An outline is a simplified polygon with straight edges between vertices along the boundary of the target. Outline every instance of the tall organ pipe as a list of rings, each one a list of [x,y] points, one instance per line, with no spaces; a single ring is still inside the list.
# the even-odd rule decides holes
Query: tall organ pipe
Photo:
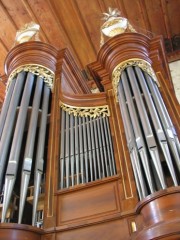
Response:
[[[132,124],[135,136],[135,139],[137,147],[140,157],[144,170],[147,180],[150,191],[152,194],[155,190],[153,180],[150,172],[150,168],[147,154],[146,147],[144,141],[139,123],[137,114],[135,110],[134,104],[132,98],[128,81],[127,77],[125,72],[123,71],[121,75],[121,80],[123,85],[126,98],[129,111],[130,117],[132,120]]]
[[[158,89],[157,85],[154,83],[149,75],[145,73],[145,78],[146,76],[147,83],[152,95],[154,101],[158,112],[161,119],[162,124],[164,128],[169,145],[176,163],[179,173],[180,171],[180,156],[178,153],[179,146],[179,142],[177,138],[177,134],[176,134],[171,120],[166,108],[163,100]]]
[[[6,119],[6,118],[8,111],[9,106],[13,92],[16,81],[14,78],[11,82],[5,97],[1,112],[0,117],[0,139],[1,137],[3,130]]]
[[[10,104],[6,118],[6,123],[5,121],[3,132],[1,137],[0,146],[0,192],[2,188],[2,183],[5,171],[5,167],[6,165],[8,152],[9,146],[11,140],[12,132],[13,134],[13,129],[15,122],[16,113],[18,104],[20,99],[22,90],[25,80],[26,73],[24,72],[20,72],[17,77],[15,81],[15,85],[12,97],[11,98]]]
[[[149,91],[144,77],[142,72],[139,67],[135,67],[135,70],[137,74],[142,90],[144,94],[144,97],[146,101],[151,117],[152,121],[154,125],[155,130],[157,137],[158,140],[163,153],[172,178],[175,186],[177,186],[178,185],[174,169],[170,154],[165,135],[162,127],[156,110],[153,102]]]
[[[49,104],[50,90],[45,84],[44,87],[43,98],[42,111],[40,125],[39,133],[38,137],[38,141],[36,158],[34,174],[34,191],[33,206],[32,223],[33,227],[35,224],[37,207],[39,194],[39,191],[42,178],[44,163],[44,154],[45,144],[45,140],[47,125],[48,108]]]
[[[9,160],[6,173],[5,181],[4,200],[2,214],[2,222],[4,222],[8,208],[12,194],[13,189],[15,182],[18,168],[19,158],[22,140],[23,138],[24,129],[27,115],[28,106],[30,98],[32,92],[32,88],[34,80],[34,74],[33,74],[29,72],[27,77],[25,86],[22,98],[18,116],[17,120],[11,148]]]
[[[122,81],[121,83],[120,81],[118,89],[118,94],[120,109],[123,120],[126,138],[127,140],[127,144],[129,149],[131,161],[135,178],[136,184],[137,187],[140,200],[145,197],[147,196],[147,191],[141,167],[140,160],[138,154],[136,145],[135,141],[135,137],[133,131],[131,122],[130,118],[126,104],[125,98],[122,85]]]
[[[148,146],[149,152],[151,156],[152,160],[154,166],[159,180],[162,188],[165,189],[166,187],[160,160],[159,156],[155,139],[153,135],[153,132],[147,115],[146,111],[141,95],[134,72],[132,67],[128,67],[127,70],[128,75],[134,95],[137,106],[139,112],[139,116],[141,120],[142,125],[146,140]]]
[[[36,84],[35,94],[34,95],[32,109],[30,121],[28,130],[28,134],[26,142],[26,146],[25,151],[23,165],[22,169],[21,182],[20,196],[19,213],[18,223],[21,223],[22,219],[23,212],[26,199],[27,192],[29,183],[32,165],[34,149],[34,146],[36,133],[38,118],[39,108],[42,91],[43,83],[43,79],[40,77],[38,77]]]

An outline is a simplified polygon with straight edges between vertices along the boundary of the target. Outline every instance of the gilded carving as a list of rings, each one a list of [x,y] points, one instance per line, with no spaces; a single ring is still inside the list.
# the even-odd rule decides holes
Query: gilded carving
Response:
[[[16,76],[19,72],[23,71],[28,72],[30,72],[38,76],[42,77],[44,81],[51,90],[52,90],[53,86],[54,78],[54,73],[49,69],[43,66],[34,64],[28,64],[19,67],[12,72],[9,77],[8,80],[6,88],[6,92],[7,91],[9,86],[11,82]]]
[[[92,107],[77,107],[68,105],[61,102],[60,101],[60,106],[62,109],[70,114],[74,114],[72,115],[77,116],[84,117],[82,116],[94,118],[101,116],[105,117],[106,116],[110,116],[110,113],[108,105]]]
[[[151,66],[147,61],[141,59],[137,59],[137,58],[135,59],[130,59],[119,64],[115,67],[112,73],[112,83],[116,98],[117,102],[117,90],[118,84],[120,80],[120,76],[123,70],[130,66],[136,66],[140,67],[143,71],[147,72],[158,85],[159,85],[157,78],[154,71],[153,70]]]

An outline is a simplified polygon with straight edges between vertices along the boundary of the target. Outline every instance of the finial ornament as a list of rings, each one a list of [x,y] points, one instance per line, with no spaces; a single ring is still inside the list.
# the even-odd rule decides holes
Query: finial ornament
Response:
[[[36,41],[39,41],[39,36],[38,36],[40,28],[40,25],[37,24],[33,22],[29,22],[31,23],[26,24],[18,31],[17,31],[15,39],[15,45],[18,44],[32,40],[32,39]]]
[[[104,43],[104,39],[103,34],[108,37],[113,37],[119,34],[123,33],[127,31],[132,32],[136,32],[136,31],[129,22],[127,18],[119,16],[121,15],[121,13],[118,9],[114,9],[110,8],[107,10],[110,12],[106,13],[103,13],[104,16],[103,16],[102,20],[105,20],[105,23],[102,25],[101,30],[101,40],[100,45],[101,47]]]

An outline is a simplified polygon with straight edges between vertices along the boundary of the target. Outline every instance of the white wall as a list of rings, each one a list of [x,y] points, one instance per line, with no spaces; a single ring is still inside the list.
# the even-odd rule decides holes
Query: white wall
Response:
[[[180,60],[179,60],[177,61],[176,61],[169,63],[170,73],[171,71],[172,80],[174,85],[176,96],[180,104]]]

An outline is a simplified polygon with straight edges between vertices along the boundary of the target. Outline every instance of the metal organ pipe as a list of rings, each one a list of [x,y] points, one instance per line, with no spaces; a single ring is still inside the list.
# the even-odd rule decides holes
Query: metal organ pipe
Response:
[[[11,98],[10,104],[6,118],[6,123],[5,121],[3,132],[1,137],[0,146],[0,191],[2,188],[2,183],[4,175],[6,162],[7,162],[7,158],[9,146],[11,140],[12,132],[13,134],[13,129],[15,122],[16,113],[18,104],[20,99],[22,90],[25,80],[26,73],[24,72],[20,72],[17,77],[15,81],[15,85],[12,97]]]
[[[66,186],[68,189],[69,185],[69,170],[70,154],[68,153],[70,153],[69,149],[70,151],[69,147],[70,139],[69,140],[70,135],[69,133],[70,129],[69,131],[70,116],[68,112],[66,112],[66,134],[65,149],[65,161],[66,169],[65,167],[66,171]],[[79,144],[77,142],[77,140],[76,138],[75,144]]]
[[[101,118],[99,118],[100,122],[100,127],[102,139],[103,152],[104,154],[105,164],[106,176],[110,176],[110,173],[108,165],[108,158],[107,149],[109,149],[106,143],[106,139],[104,131],[103,123],[103,119]]]
[[[102,170],[102,177],[103,179],[106,175],[105,174],[104,159],[104,156],[103,147],[101,135],[100,120],[99,116],[96,120],[97,124],[97,128],[98,134],[99,143],[100,155],[99,153],[100,157]]]
[[[153,81],[149,75],[145,73],[145,77],[147,81],[148,86],[151,92],[152,96],[153,99],[162,123],[164,129],[168,142],[169,146],[171,150],[177,166],[179,172],[180,174],[180,158],[179,141],[170,117],[168,113],[163,100],[161,96],[157,86]]]
[[[175,186],[177,186],[178,185],[174,169],[170,154],[166,139],[165,134],[162,127],[156,110],[147,85],[144,77],[142,72],[139,67],[135,67],[135,71],[136,71],[138,77],[138,81],[139,81],[148,107],[151,117],[155,129],[156,135],[163,153],[172,178]]]
[[[78,117],[79,121],[79,144],[80,158],[81,174],[81,182],[83,185],[84,181],[84,166],[83,151],[83,140],[82,125],[82,118],[80,117]]]
[[[70,138],[70,150],[71,158],[70,156],[71,166],[71,183],[73,187],[74,185],[74,165],[75,161],[74,154],[74,148],[75,150],[74,145],[74,120],[73,115],[70,115],[70,133],[71,131]],[[64,139],[61,140],[64,141]],[[63,132],[63,129],[62,130]]]
[[[89,124],[90,128],[90,134],[91,138],[92,154],[93,161],[94,171],[94,177],[96,181],[98,179],[97,172],[97,166],[96,157],[95,148],[95,144],[94,131],[93,122],[92,118],[89,119],[90,125]]]
[[[60,172],[61,176],[60,179],[60,188],[68,188],[75,185],[82,184],[100,179],[111,176],[116,174],[115,162],[113,153],[113,149],[111,139],[109,126],[108,125],[109,123],[105,116],[98,116],[94,117],[84,116],[80,116],[76,114],[65,112],[62,108],[61,113],[61,138],[60,161]],[[69,168],[71,171],[71,179],[76,179],[76,181],[72,180],[69,184],[63,184],[64,178],[69,178]],[[64,146],[64,141],[68,148],[66,157],[63,156]],[[66,116],[66,124],[66,128],[63,127],[65,123],[64,116]],[[62,164],[62,159],[64,158],[65,163]],[[70,126],[68,120],[70,117]],[[108,157],[107,152],[110,152]],[[68,163],[70,157],[71,161]],[[64,170],[62,169],[64,166]]]
[[[99,149],[100,151],[99,146],[98,139],[100,139],[100,136],[97,136],[97,128],[96,123],[97,123],[95,119],[94,119],[93,123],[94,122],[93,126],[94,124],[94,129],[95,143],[96,156],[98,169],[98,179],[101,179],[101,171],[100,158],[100,154]]]
[[[146,142],[148,146],[148,149],[152,159],[153,164],[155,169],[162,188],[165,189],[166,187],[160,160],[155,139],[153,133],[148,117],[146,111],[142,98],[137,82],[135,74],[132,67],[128,67],[127,70],[128,75],[134,95],[137,107],[139,112],[139,116],[141,120],[141,122],[145,136]]]
[[[76,176],[77,186],[80,182],[79,173],[79,140],[78,125],[78,118],[79,117],[75,116],[75,161],[76,165],[75,163],[76,167]],[[70,186],[65,186],[68,187]],[[68,114],[67,112],[66,114]],[[68,145],[67,147],[69,147]]]
[[[88,165],[88,153],[87,140],[87,136],[86,127],[85,118],[83,115],[83,139],[84,153],[83,151],[85,162],[85,170],[86,182],[89,182],[89,178]]]
[[[146,197],[147,195],[147,190],[145,185],[145,181],[144,179],[142,170],[138,153],[135,140],[135,135],[134,135],[131,122],[127,107],[122,85],[122,82],[120,82],[118,88],[118,94],[120,109],[123,120],[126,138],[127,140],[127,144],[129,149],[132,166],[135,178],[136,184],[138,190],[139,198],[142,199]]]
[[[92,182],[95,178],[95,180],[98,179],[94,177],[95,175],[94,176],[93,165],[93,161],[92,148],[90,134],[89,118],[87,116],[86,119],[87,132],[88,146],[88,154],[90,169],[91,180]]]
[[[65,111],[61,110],[61,144],[60,149],[61,147],[60,158],[60,184],[61,182],[60,188],[62,189],[64,186],[64,170],[65,154],[65,143],[64,139],[65,135],[64,128],[65,130]]]
[[[26,82],[22,98],[18,116],[17,120],[11,148],[10,155],[7,168],[5,179],[4,198],[3,208],[2,213],[2,218],[1,222],[4,222],[8,208],[12,194],[13,189],[15,182],[18,168],[19,158],[21,146],[24,130],[27,114],[28,106],[32,90],[32,88],[34,80],[34,76],[32,73],[28,73]]]
[[[107,141],[110,148],[110,158],[109,160],[110,168],[112,168],[112,174],[113,176],[116,172],[115,161],[113,151],[112,141],[111,136],[109,122],[107,117],[106,115],[103,119],[105,124],[105,126],[107,129]]]
[[[42,177],[43,173],[44,161],[44,154],[45,144],[45,140],[47,125],[48,110],[50,94],[50,88],[45,84],[44,83],[43,99],[42,108],[42,112],[41,116],[39,133],[38,138],[38,142],[37,149],[35,166],[34,173],[34,191],[33,206],[32,223],[33,227],[35,225],[35,221],[37,208],[39,193]]]
[[[162,156],[165,160],[172,180],[172,184],[176,186],[178,185],[178,181],[176,175],[174,162],[172,158],[174,159],[179,171],[180,169],[180,161],[178,151],[179,142],[171,120],[156,84],[149,75],[137,66],[133,67],[131,66],[122,71],[117,91],[120,109],[124,125],[125,133],[133,170],[139,197],[141,199],[148,195],[148,190],[151,193],[162,188],[166,188],[165,180],[162,165],[162,159],[160,159],[159,150],[161,149]],[[157,139],[159,144],[157,146],[155,139]],[[141,164],[144,169],[144,174],[141,168]],[[151,172],[155,169],[157,174]],[[152,158],[148,160],[148,155]],[[137,106],[138,113],[135,111]],[[148,164],[152,161],[153,165]],[[142,134],[141,129],[143,130],[144,134]],[[144,139],[145,139],[147,144],[146,145]],[[171,153],[169,150],[170,147]]]
[[[3,131],[3,130],[6,119],[6,118],[8,111],[9,106],[13,92],[16,81],[16,79],[13,79],[11,82],[5,97],[1,112],[0,117],[0,139]]]
[[[130,116],[135,136],[135,139],[138,151],[140,156],[141,162],[143,166],[146,178],[147,178],[148,186],[150,190],[151,194],[152,193],[155,191],[154,184],[151,173],[149,163],[147,152],[143,137],[140,126],[137,114],[135,108],[134,103],[132,98],[128,81],[127,77],[125,72],[123,71],[121,75],[121,79],[123,86],[126,98]]]
[[[18,223],[21,223],[22,219],[23,212],[26,199],[27,192],[30,178],[32,165],[33,159],[34,147],[36,132],[38,119],[39,107],[41,98],[43,83],[43,79],[40,77],[38,77],[36,84],[35,92],[33,100],[32,110],[29,125],[27,138],[25,151],[23,165],[22,169],[21,184],[20,199],[19,210],[19,214]]]

